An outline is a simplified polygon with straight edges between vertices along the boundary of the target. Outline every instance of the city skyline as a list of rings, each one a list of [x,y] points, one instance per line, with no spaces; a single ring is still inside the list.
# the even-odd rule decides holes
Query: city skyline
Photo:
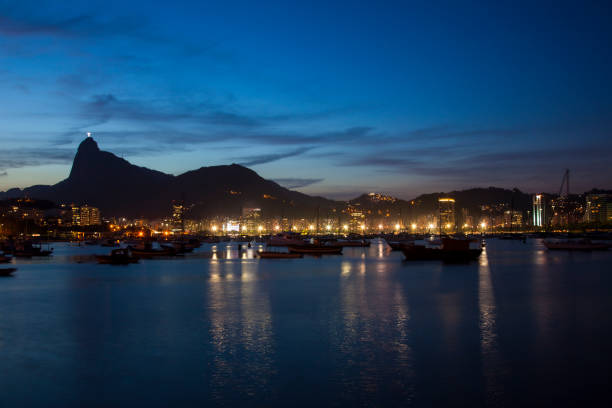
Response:
[[[91,131],[103,150],[114,151],[130,162],[176,175],[201,166],[240,163],[288,188],[335,199],[347,199],[375,190],[408,200],[422,193],[494,186],[532,192],[557,192],[565,167],[572,170],[572,192],[612,187],[612,166],[609,162],[611,119],[610,9],[592,4],[575,8],[566,2],[553,5],[500,4],[464,9],[459,5],[412,6],[390,3],[385,7],[344,3],[288,6],[278,2],[255,7],[247,3],[223,6],[186,3],[171,8],[155,2],[144,10],[144,3],[69,2],[39,2],[35,5],[0,3],[0,87],[7,102],[0,111],[0,191],[37,184],[54,184],[67,176],[77,144]]]

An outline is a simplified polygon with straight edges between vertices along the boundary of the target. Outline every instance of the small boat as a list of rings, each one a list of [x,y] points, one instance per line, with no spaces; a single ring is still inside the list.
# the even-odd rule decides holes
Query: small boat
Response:
[[[415,241],[388,241],[387,243],[390,247],[392,251],[400,251],[404,246],[413,245]]]
[[[98,263],[103,264],[124,265],[132,263],[138,263],[139,258],[131,254],[129,249],[115,249],[111,251],[110,255],[98,255],[96,256]]]
[[[428,247],[424,245],[408,245],[403,247],[402,250],[407,261],[436,260],[441,260],[445,262],[468,262],[477,259],[482,252],[482,247],[474,248],[470,247],[471,243],[478,242],[473,240],[445,238],[441,239],[442,245],[439,247]]]
[[[172,242],[172,246],[165,245],[161,245],[162,248],[167,248],[165,247],[174,248],[178,254],[190,253],[194,251],[194,249],[198,247],[198,246],[189,242],[179,241],[175,241],[177,242]]]
[[[0,263],[10,263],[12,259],[12,257],[4,254],[0,254]]]
[[[330,246],[351,247],[370,247],[371,244],[370,241],[362,240],[338,240],[336,241],[330,241],[329,244]]]
[[[293,245],[288,247],[290,253],[305,254],[319,255],[328,254],[341,254],[343,247],[341,246],[336,246],[313,244],[304,244],[300,245]]]
[[[30,242],[25,242],[16,245],[12,252],[13,256],[18,257],[30,258],[31,257],[44,257],[49,256],[53,253],[53,249],[43,250],[41,244],[33,244]]]
[[[280,252],[266,251],[259,251],[261,252],[257,252],[257,254],[260,258],[265,259],[290,259],[303,258],[303,254],[301,253]]]
[[[0,268],[0,277],[10,277],[17,269],[18,268]]]
[[[167,256],[173,256],[177,254],[177,250],[172,247],[168,246],[162,246],[161,249],[157,249],[153,248],[151,243],[146,243],[142,248],[132,247],[130,246],[128,247],[133,255],[139,258],[149,258]]]
[[[267,246],[284,246],[297,245],[295,246],[303,245],[305,242],[303,238],[299,234],[289,233],[280,233],[270,237],[267,242]]]
[[[548,250],[558,250],[581,251],[607,250],[611,247],[610,244],[604,243],[594,243],[587,239],[583,239],[579,240],[552,241],[544,241],[544,245],[546,246]]]

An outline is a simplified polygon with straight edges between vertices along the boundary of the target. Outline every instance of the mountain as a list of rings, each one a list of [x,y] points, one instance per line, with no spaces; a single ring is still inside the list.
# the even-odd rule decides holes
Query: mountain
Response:
[[[405,200],[377,193],[364,194],[346,203],[356,210],[364,213],[375,222],[381,221],[385,219],[397,219],[410,220],[423,216],[438,213],[439,209],[438,199],[442,197],[455,198],[455,212],[460,215],[461,209],[467,209],[469,214],[477,216],[483,212],[481,206],[490,207],[493,212],[513,208],[519,211],[526,211],[531,208],[531,196],[516,189],[512,190],[493,187],[486,188],[476,188],[464,190],[447,192],[440,192],[421,195],[411,200]]]
[[[453,198],[456,200],[455,207],[457,212],[462,208],[466,208],[470,214],[480,214],[482,205],[493,206],[497,204],[507,204],[509,209],[511,205],[515,210],[522,211],[526,211],[531,208],[532,203],[530,194],[524,193],[517,189],[512,190],[494,187],[476,188],[445,193],[441,192],[421,195],[410,201],[413,203],[415,213],[422,215],[437,211],[438,205],[438,198],[443,197]]]
[[[245,167],[235,164],[224,166],[205,167],[176,176],[134,165],[111,153],[100,150],[94,139],[87,137],[79,146],[68,178],[52,186],[37,185],[23,189],[12,189],[0,194],[0,199],[26,196],[66,203],[86,204],[99,207],[104,216],[118,216],[156,218],[170,215],[172,201],[184,199],[192,217],[200,217],[213,214],[232,216],[241,214],[243,208],[261,208],[264,215],[309,216],[316,214],[317,208],[323,213],[337,206],[338,202],[289,190],[273,182],[260,177],[257,173]]]

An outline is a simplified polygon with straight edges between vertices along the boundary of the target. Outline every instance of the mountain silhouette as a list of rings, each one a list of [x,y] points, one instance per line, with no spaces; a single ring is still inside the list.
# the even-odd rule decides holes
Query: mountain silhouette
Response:
[[[320,197],[313,197],[287,189],[272,181],[266,180],[253,171],[237,164],[205,167],[176,176],[134,165],[112,153],[100,150],[95,140],[88,136],[79,146],[68,178],[52,186],[37,185],[23,189],[12,189],[3,194],[3,198],[26,196],[50,200],[60,203],[88,204],[99,208],[104,216],[118,216],[155,218],[169,216],[173,200],[184,199],[191,216],[198,217],[209,215],[241,215],[243,208],[260,208],[265,216],[284,216],[315,215],[317,210],[328,211],[339,203]]]
[[[315,197],[287,189],[272,181],[264,179],[253,170],[237,164],[203,167],[176,176],[134,165],[112,153],[100,150],[95,140],[88,136],[79,146],[68,178],[54,185],[38,185],[22,189],[12,189],[0,194],[0,199],[18,198],[24,196],[61,203],[87,204],[99,208],[104,216],[161,218],[170,216],[172,201],[184,199],[191,218],[218,216],[239,216],[246,208],[261,208],[263,217],[314,218],[318,216],[347,220],[348,214],[343,211],[347,203],[360,209],[370,217],[393,218],[411,218],[438,212],[438,198],[442,196],[452,197],[457,200],[456,209],[458,214],[463,207],[476,216],[481,213],[480,205],[504,203],[518,210],[525,211],[531,207],[531,195],[519,191],[490,187],[440,193],[423,194],[411,200],[403,200],[385,196],[365,194],[347,202],[335,201],[320,197]]]

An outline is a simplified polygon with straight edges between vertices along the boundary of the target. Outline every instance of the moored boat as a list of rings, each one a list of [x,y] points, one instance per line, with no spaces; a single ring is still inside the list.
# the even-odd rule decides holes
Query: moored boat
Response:
[[[0,268],[0,277],[7,277],[12,276],[12,274],[18,269],[16,268]]]
[[[341,246],[336,246],[313,244],[305,244],[301,245],[293,245],[288,247],[290,253],[307,254],[317,255],[330,254],[341,254],[343,247]]]
[[[414,241],[387,241],[387,243],[390,247],[392,251],[400,251],[403,247],[414,244]]]
[[[471,240],[447,238],[442,238],[440,247],[430,247],[423,245],[408,245],[403,247],[402,250],[407,261],[434,260],[441,260],[445,262],[468,262],[477,259],[482,252],[482,247],[474,248],[469,246],[477,241]]]
[[[301,253],[282,252],[266,251],[259,251],[261,252],[257,252],[257,254],[260,258],[265,259],[290,259],[303,258],[303,254]]]
[[[12,259],[12,257],[4,254],[0,254],[0,263],[10,263]]]
[[[370,241],[364,240],[338,240],[336,241],[330,241],[329,244],[330,246],[343,247],[368,247],[371,245]]]
[[[12,250],[12,255],[16,257],[22,257],[26,258],[35,257],[44,257],[52,255],[53,249],[51,248],[47,249],[43,249],[41,244],[34,244],[30,242],[22,242],[17,244],[16,244]]]
[[[304,245],[305,241],[299,234],[289,233],[280,233],[270,237],[267,241],[267,246],[285,246],[300,245]]]
[[[172,247],[167,246],[163,246],[159,249],[153,248],[151,243],[146,243],[141,247],[128,247],[133,255],[140,258],[148,258],[168,256],[172,256],[176,255],[177,251]]]
[[[139,258],[130,253],[130,249],[125,249],[115,249],[111,251],[110,255],[98,255],[96,256],[98,263],[103,264],[124,265],[132,263],[138,263]]]

